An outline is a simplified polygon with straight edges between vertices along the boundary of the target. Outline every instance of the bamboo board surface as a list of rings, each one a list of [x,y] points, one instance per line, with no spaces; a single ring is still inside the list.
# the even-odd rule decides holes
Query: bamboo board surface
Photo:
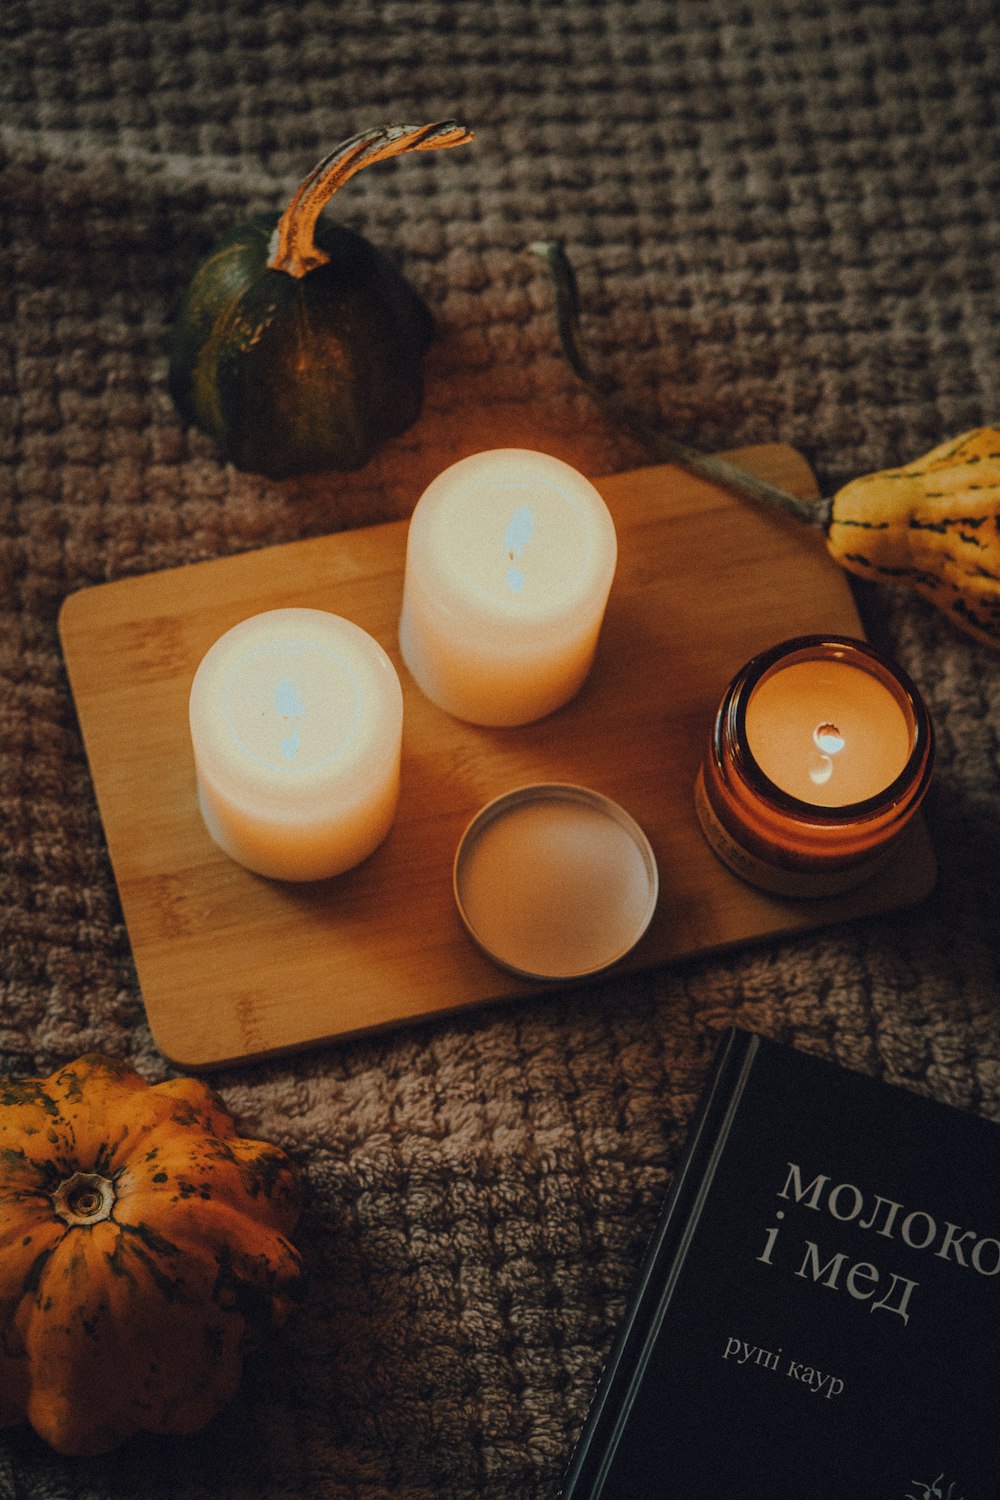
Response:
[[[407,526],[402,520],[91,587],[66,599],[59,621],[63,649],[150,1026],[161,1052],[180,1067],[209,1069],[540,990],[540,985],[500,970],[475,947],[459,920],[452,893],[453,855],[466,824],[481,806],[504,790],[535,781],[569,781],[589,786],[621,802],[650,837],[660,870],[660,898],[652,925],[622,967],[650,967],[719,948],[913,904],[931,890],[935,864],[922,820],[912,826],[905,849],[878,881],[836,898],[801,903],[766,896],[733,877],[706,848],[693,809],[692,788],[716,708],[730,677],[752,654],[789,636],[821,630],[863,634],[848,584],[816,532],[796,521],[768,513],[670,465],[597,480],[619,530],[619,563],[593,672],[576,700],[541,723],[518,729],[481,729],[455,721],[423,698],[400,661],[397,633]],[[402,792],[398,818],[386,843],[363,865],[331,881],[301,887],[262,879],[234,864],[213,845],[199,819],[186,703],[196,665],[214,640],[237,621],[266,608],[322,607],[352,619],[378,639],[398,667],[404,693]],[[814,479],[801,456],[780,444],[728,455],[799,495],[816,495]]]

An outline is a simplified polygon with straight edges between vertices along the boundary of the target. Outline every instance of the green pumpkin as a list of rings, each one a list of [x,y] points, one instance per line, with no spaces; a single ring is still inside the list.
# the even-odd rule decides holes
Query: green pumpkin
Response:
[[[422,127],[392,126],[368,131],[343,143],[306,177],[282,215],[259,216],[233,229],[198,268],[186,292],[174,330],[168,385],[182,415],[214,438],[235,467],[276,479],[329,469],[350,470],[363,466],[383,443],[408,428],[419,414],[423,394],[421,364],[432,334],[432,317],[422,300],[381,252],[353,231],[318,219],[335,190],[365,165],[400,153],[458,145],[473,137],[452,121]]]

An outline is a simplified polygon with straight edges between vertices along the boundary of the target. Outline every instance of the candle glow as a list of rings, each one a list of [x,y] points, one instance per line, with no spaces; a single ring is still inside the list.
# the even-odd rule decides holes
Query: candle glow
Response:
[[[776,895],[798,897],[836,895],[875,877],[892,854],[898,838],[926,794],[933,763],[933,729],[920,695],[901,669],[865,642],[841,636],[805,636],[780,644],[752,659],[733,678],[717,711],[709,748],[696,782],[695,808],[707,842],[724,864],[749,883]]]
[[[806,803],[838,808],[879,794],[902,773],[912,749],[912,734],[897,698],[877,678],[844,661],[798,661],[779,668],[764,677],[750,695],[746,713],[746,735],[749,748],[761,771],[784,792]]]

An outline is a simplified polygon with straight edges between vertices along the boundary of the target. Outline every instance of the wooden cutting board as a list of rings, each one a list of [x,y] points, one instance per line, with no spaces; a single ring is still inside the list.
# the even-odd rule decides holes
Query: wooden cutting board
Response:
[[[718,702],[732,674],[757,651],[796,634],[823,630],[863,634],[848,583],[811,527],[766,512],[674,467],[664,465],[597,481],[619,530],[619,563],[593,672],[575,702],[536,725],[496,731],[461,724],[426,701],[403,668],[396,643],[407,526],[402,520],[88,588],[66,599],[59,621],[64,653],[150,1025],[161,1052],[179,1067],[200,1070],[333,1040],[490,1001],[537,993],[543,986],[500,970],[475,947],[461,924],[452,896],[452,866],[458,840],[475,811],[502,791],[534,781],[568,781],[594,788],[621,803],[648,833],[660,869],[660,898],[652,925],[623,967],[652,966],[726,946],[803,930],[916,902],[933,886],[934,862],[924,825],[918,819],[892,868],[880,880],[838,898],[801,902],[766,897],[729,874],[704,845],[693,809],[692,788]],[[214,640],[236,622],[265,608],[315,606],[346,616],[376,636],[395,662],[405,691],[402,792],[398,818],[386,843],[365,864],[331,881],[301,887],[262,879],[234,864],[213,845],[199,819],[186,704],[195,667]],[[804,497],[817,493],[809,467],[792,449],[774,444],[728,456]]]

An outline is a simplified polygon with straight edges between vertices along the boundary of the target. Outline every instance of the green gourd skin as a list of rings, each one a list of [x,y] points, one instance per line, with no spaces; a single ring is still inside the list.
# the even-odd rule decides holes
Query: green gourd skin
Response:
[[[383,443],[405,431],[418,417],[423,402],[422,362],[433,333],[433,318],[422,300],[385,256],[359,234],[317,217],[335,188],[367,162],[406,151],[461,143],[470,134],[450,122],[432,127],[388,127],[351,139],[318,166],[282,215],[260,215],[233,229],[195,272],[176,320],[170,354],[169,389],[183,417],[209,434],[238,469],[276,479],[329,470],[350,471],[364,466]]]
[[[420,413],[423,391],[421,364],[433,332],[433,320],[424,303],[389,262],[362,237],[342,227],[322,225],[315,238],[332,258],[300,279],[267,267],[268,250],[277,215],[254,219],[231,232],[197,274],[182,305],[171,354],[170,390],[182,415],[211,435],[238,469],[278,479],[325,469],[354,470],[366,464],[378,447],[410,426]]]

